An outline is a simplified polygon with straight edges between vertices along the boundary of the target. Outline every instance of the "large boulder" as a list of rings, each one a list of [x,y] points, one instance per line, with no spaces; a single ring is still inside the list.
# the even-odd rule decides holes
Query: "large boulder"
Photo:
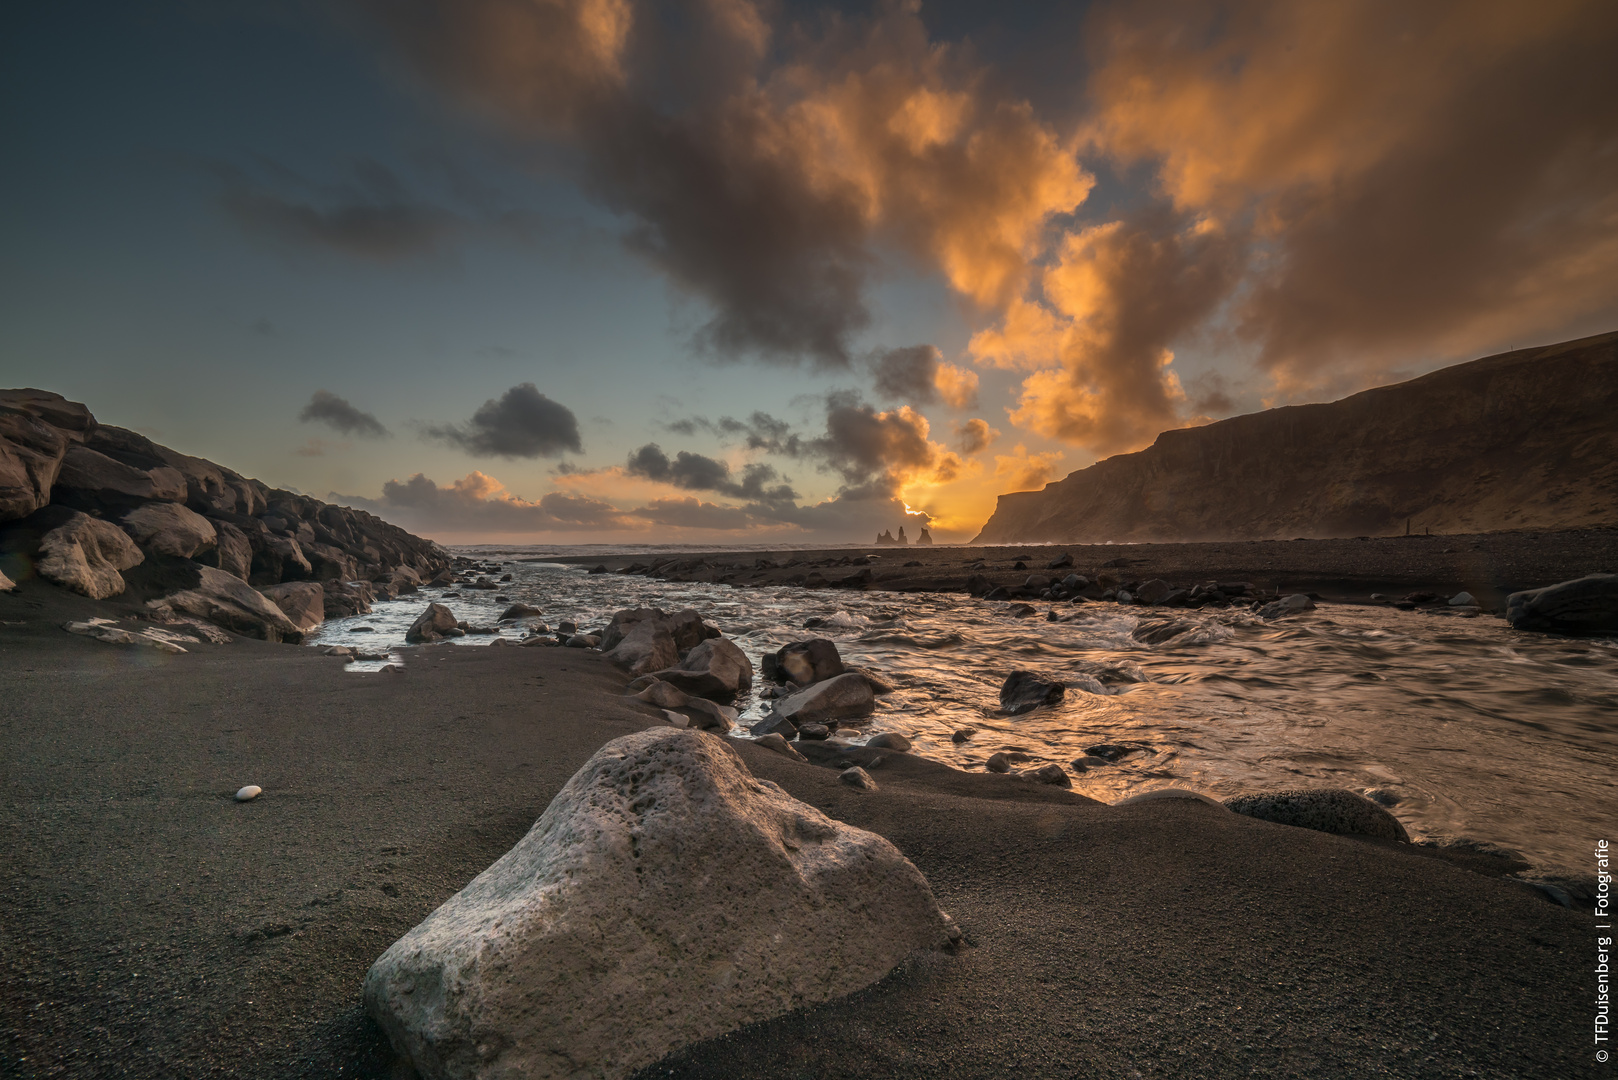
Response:
[[[312,582],[290,582],[260,590],[269,600],[275,604],[300,631],[308,632],[321,625],[325,618],[325,601],[326,593],[322,585]]]
[[[1404,842],[1410,841],[1405,827],[1387,810],[1356,792],[1335,788],[1285,790],[1250,794],[1225,799],[1223,805],[1237,813],[1271,822],[1335,834],[1362,835]]]
[[[665,612],[656,608],[622,609],[614,614],[603,632],[600,647],[603,652],[609,652],[617,647],[637,625],[646,622],[664,622],[667,617]]]
[[[24,518],[49,504],[51,488],[54,484],[64,455],[70,443],[64,434],[37,416],[0,404],[0,523]]]
[[[282,610],[263,595],[236,577],[216,568],[194,564],[199,579],[194,587],[177,591],[149,604],[157,614],[173,617],[178,613],[184,613],[239,633],[272,641],[301,642],[303,635]]]
[[[1000,691],[1001,709],[1011,715],[1019,715],[1035,709],[1060,703],[1065,695],[1065,686],[1061,683],[1051,681],[1025,669],[1012,672],[1004,682]]]
[[[405,639],[407,643],[430,643],[440,640],[446,636],[447,631],[459,629],[459,622],[449,608],[441,604],[431,603],[406,632]]]
[[[703,641],[690,650],[678,666],[655,672],[658,678],[698,697],[726,700],[751,687],[753,678],[753,665],[741,649],[728,639],[720,637]]]
[[[202,560],[244,581],[248,580],[251,574],[253,551],[247,536],[240,528],[228,522],[215,520],[210,522],[215,531],[215,546],[213,551],[204,553]]]
[[[120,529],[111,523],[74,511],[65,511],[65,520],[41,536],[36,572],[44,579],[97,600],[121,594],[126,587],[120,572],[141,563],[144,557],[134,542]],[[50,514],[64,513],[52,507]]]
[[[75,445],[69,447],[65,453],[53,487],[52,501],[83,507],[121,506],[144,500],[185,501],[188,486],[182,474],[168,466],[145,470],[128,465],[88,447]]]
[[[608,639],[604,636],[599,646],[608,659],[636,676],[642,675],[673,667],[679,662],[679,654],[675,639],[665,619],[653,618],[637,621],[609,649],[606,643]]]
[[[800,728],[807,724],[862,717],[871,714],[875,707],[875,696],[868,681],[857,673],[847,673],[820,681],[777,701],[775,713]]]
[[[207,519],[179,504],[170,502],[155,502],[142,505],[123,516],[123,528],[147,554],[168,555],[189,559],[216,544],[217,529]]]
[[[313,568],[295,539],[269,532],[259,532],[248,536],[253,552],[249,581],[256,586],[272,585],[288,580],[306,580],[313,576]]]
[[[383,953],[364,981],[365,1008],[424,1080],[479,1077],[623,1077],[680,1047],[801,1007],[847,995],[878,980],[911,953],[948,946],[959,935],[918,870],[884,838],[832,820],[769,782],[755,779],[722,739],[690,730],[653,729],[610,741],[569,781],[520,843]]]
[[[1515,629],[1545,631],[1584,635],[1618,635],[1618,574],[1594,574],[1538,589],[1512,593],[1507,599],[1507,620]]]
[[[804,641],[791,643],[778,650],[775,655],[775,667],[778,677],[802,686],[844,675],[845,668],[835,643],[827,639],[817,638]]]

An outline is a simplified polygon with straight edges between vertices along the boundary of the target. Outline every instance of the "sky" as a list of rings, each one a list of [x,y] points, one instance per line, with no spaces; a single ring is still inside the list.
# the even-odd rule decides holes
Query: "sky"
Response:
[[[1212,0],[1027,4],[582,0],[152,0],[139,4],[62,1],[7,4],[0,26],[0,385],[41,387],[86,403],[98,417],[270,483],[367,510],[447,543],[866,543],[883,528],[958,543],[976,534],[1002,493],[1035,489],[1099,459],[1149,446],[1159,432],[1279,405],[1331,399],[1497,351],[1618,329],[1618,4],[1565,0],[1294,3]]]

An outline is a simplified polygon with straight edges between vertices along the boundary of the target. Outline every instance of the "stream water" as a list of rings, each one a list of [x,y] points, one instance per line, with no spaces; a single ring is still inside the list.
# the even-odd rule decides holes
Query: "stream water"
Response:
[[[372,614],[327,622],[311,642],[395,650],[428,600],[440,600],[467,622],[491,625],[512,600],[538,606],[551,626],[564,619],[597,630],[622,607],[695,608],[754,658],[791,641],[819,635],[836,641],[845,661],[872,667],[898,686],[859,727],[867,737],[886,730],[906,734],[919,754],[978,771],[994,751],[1021,751],[1034,765],[1070,762],[1100,742],[1135,748],[1115,764],[1072,774],[1074,790],[1107,802],[1158,787],[1188,787],[1218,797],[1277,787],[1337,786],[1370,792],[1418,837],[1461,838],[1512,848],[1543,869],[1586,873],[1594,840],[1618,837],[1618,641],[1516,633],[1500,619],[1331,604],[1269,624],[1242,609],[1173,612],[1192,627],[1161,645],[1145,645],[1131,635],[1140,622],[1166,613],[1108,603],[1069,604],[1037,605],[1038,616],[1015,618],[1008,605],[951,594],[904,594],[670,583],[547,562],[524,549],[475,549],[514,577],[497,592],[434,590],[377,603]],[[1060,679],[1071,687],[1060,705],[1015,718],[997,715],[999,685],[1017,667]],[[768,705],[745,695],[741,733]],[[492,637],[469,634],[459,645],[488,645]],[[957,744],[951,734],[970,725],[978,734]],[[521,639],[523,626],[507,623],[500,635]]]

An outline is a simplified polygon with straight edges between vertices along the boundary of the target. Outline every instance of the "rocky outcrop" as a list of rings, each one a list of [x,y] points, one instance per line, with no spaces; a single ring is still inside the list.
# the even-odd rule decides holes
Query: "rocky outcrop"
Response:
[[[60,517],[61,522],[45,532],[39,543],[35,571],[46,580],[94,599],[104,599],[122,594],[126,584],[120,572],[143,562],[143,554],[133,541],[114,525],[75,511],[49,508],[43,513],[47,518],[46,524]]]
[[[197,578],[194,586],[176,591],[148,604],[158,619],[177,619],[181,615],[188,615],[242,634],[270,641],[301,642],[304,635],[282,610],[263,595],[237,578],[213,567],[192,564]]]
[[[623,1077],[687,1044],[868,986],[914,952],[948,946],[959,935],[918,870],[885,839],[833,820],[752,774],[716,736],[664,728],[622,737],[607,744],[571,779],[520,843],[386,951],[364,979],[364,1003],[395,1047],[425,1080],[470,1077]]]
[[[1002,495],[995,513],[972,543],[1187,541],[1371,535],[1423,531],[1455,533],[1527,528],[1564,529],[1618,524],[1618,332],[1551,346],[1520,350],[1447,368],[1408,382],[1374,389],[1331,403],[1279,408],[1198,427],[1165,431],[1148,449],[1107,459],[1036,491]]]
[[[1592,574],[1585,577],[1535,590],[1512,593],[1507,600],[1506,620],[1516,629],[1546,631],[1580,635],[1618,635],[1618,574]]]
[[[181,454],[130,430],[99,424],[86,407],[43,390],[0,390],[0,558],[10,576],[26,580],[30,573],[102,600],[125,593],[126,581],[120,571],[154,559],[163,569],[150,577],[170,589],[175,578],[201,582],[197,569],[204,566],[257,588],[272,589],[288,582],[379,582],[399,592],[448,568],[451,559],[442,548],[365,513],[268,486],[205,460]],[[248,622],[270,636],[287,633],[242,593],[225,604],[219,587],[201,590],[219,603],[185,599],[181,605],[220,610],[233,630]]]

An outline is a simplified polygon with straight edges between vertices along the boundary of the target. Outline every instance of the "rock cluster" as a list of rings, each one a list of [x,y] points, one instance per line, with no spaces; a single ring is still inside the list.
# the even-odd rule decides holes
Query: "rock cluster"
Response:
[[[129,573],[140,567],[139,598],[147,601],[155,619],[190,616],[215,622],[236,632],[274,640],[295,641],[326,617],[364,613],[377,595],[395,596],[450,565],[442,548],[365,513],[265,485],[217,464],[177,452],[126,429],[98,423],[86,407],[44,390],[0,390],[0,556],[11,579],[34,576],[98,600],[123,595],[130,587]]]
[[[885,839],[833,820],[752,774],[723,740],[698,732],[652,729],[609,742],[568,782],[521,842],[387,950],[365,976],[364,1005],[422,1078],[624,1076],[686,1044],[868,986],[916,951],[948,947],[961,936],[917,869]]]
[[[1618,574],[1592,574],[1585,577],[1535,590],[1513,593],[1507,599],[1506,619],[1516,629],[1547,631],[1583,635],[1618,635]]]

